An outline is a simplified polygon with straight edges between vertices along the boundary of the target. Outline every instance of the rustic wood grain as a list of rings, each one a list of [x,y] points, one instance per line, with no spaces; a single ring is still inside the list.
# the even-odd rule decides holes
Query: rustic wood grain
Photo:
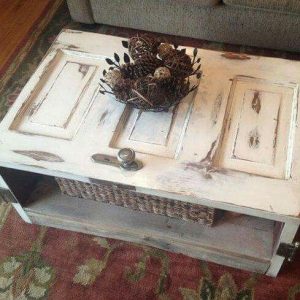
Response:
[[[239,53],[227,52],[222,54],[222,57],[229,59],[236,60],[246,60],[251,59],[251,57],[245,54]]]
[[[220,52],[198,49],[202,58],[203,74],[198,90],[182,101],[178,108],[167,114],[145,114],[115,101],[108,96],[99,94],[98,82],[105,65],[105,59],[118,50],[123,51],[120,38],[104,35],[67,30],[61,33],[49,52],[27,84],[0,126],[0,165],[14,169],[84,181],[90,183],[104,180],[136,188],[137,192],[239,212],[243,215],[231,214],[214,228],[210,229],[165,217],[142,214],[79,199],[73,199],[61,196],[56,188],[48,189],[46,194],[36,192],[30,197],[30,201],[15,207],[25,220],[47,225],[152,245],[156,247],[255,271],[266,272],[268,268],[271,275],[276,275],[283,261],[274,251],[281,240],[291,242],[299,223],[300,203],[300,130],[297,122],[300,75],[300,62],[254,56],[226,59]],[[144,166],[139,172],[126,172],[112,166],[95,163],[92,158],[94,153],[115,158],[119,147],[133,147]],[[274,234],[279,221],[285,223],[281,234]],[[191,54],[194,49],[188,48],[187,53]]]
[[[296,116],[300,112],[298,89],[300,78],[300,62],[255,56],[245,60],[226,60],[220,52],[200,49],[203,73],[198,90],[182,101],[172,116],[167,114],[159,116],[160,128],[153,130],[158,122],[157,115],[148,115],[144,119],[143,114],[115,101],[109,96],[98,94],[98,85],[103,69],[107,67],[105,59],[117,51],[123,51],[120,38],[92,33],[65,30],[59,36],[54,45],[27,84],[0,126],[0,161],[14,168],[21,168],[40,173],[63,177],[74,176],[85,182],[91,178],[135,186],[145,193],[157,193],[168,198],[224,209],[233,210],[273,219],[299,222],[300,204],[300,130],[297,126]],[[138,159],[145,165],[141,170],[129,174],[111,166],[97,164],[90,158],[96,153],[116,157],[118,149],[125,146],[135,148]],[[47,101],[52,97],[48,87],[53,85],[56,94],[63,90],[60,81],[54,81],[61,70],[65,71],[64,82],[71,86],[74,77],[78,83],[78,93],[69,94],[68,90],[60,97],[68,102],[58,101],[52,108]],[[64,159],[61,163],[23,158],[12,150],[24,150],[28,149],[52,153]],[[30,118],[27,114],[36,103],[42,104]],[[67,114],[71,118],[66,128],[51,126],[64,124]],[[91,66],[84,76],[78,64]],[[72,68],[62,68],[67,61]],[[149,142],[148,131],[152,138],[155,143]],[[254,97],[254,91],[259,91],[259,97]],[[187,53],[191,54],[194,49],[188,48]],[[34,135],[23,135],[24,131]],[[58,122],[50,124],[55,118]],[[240,158],[239,162],[232,154]],[[285,203],[281,202],[285,194]],[[75,105],[80,97],[80,104]]]
[[[141,212],[103,203],[62,195],[57,187],[48,188],[48,184],[45,180],[42,184],[45,190],[45,194],[40,187],[37,193],[33,193],[28,204],[23,207],[31,220],[35,223],[71,230],[145,244],[170,251],[182,253],[195,257],[212,261],[235,267],[265,273],[273,253],[273,234],[275,222],[253,217],[228,213],[215,227],[202,226],[196,223],[158,215]]]
[[[0,0],[0,40],[2,41],[0,44],[0,74],[3,67],[9,62],[16,51],[24,41],[29,33],[33,30],[33,27],[43,13],[50,7],[54,0],[42,0],[44,1],[36,0],[25,1],[23,0]]]
[[[17,154],[32,158],[34,160],[39,161],[58,162],[63,162],[64,160],[60,157],[59,156],[48,152],[43,151],[39,151],[21,150],[13,150],[13,152],[17,153]]]

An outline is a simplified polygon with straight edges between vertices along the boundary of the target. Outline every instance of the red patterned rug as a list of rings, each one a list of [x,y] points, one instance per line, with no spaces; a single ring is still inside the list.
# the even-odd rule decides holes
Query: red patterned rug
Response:
[[[66,231],[25,224],[11,207],[0,203],[0,299],[26,300],[41,299],[69,300],[74,299],[84,300],[103,299],[107,300],[126,299],[155,299],[212,300],[287,299],[291,300],[300,299],[300,252],[293,264],[286,265],[277,278],[272,278],[197,260],[189,257],[135,244]],[[19,62],[17,71],[10,65],[0,83],[0,114],[2,118],[34,70],[59,31],[65,26],[73,28],[126,36],[131,35],[133,30],[101,26],[84,26],[71,23],[65,4],[59,8],[51,21],[45,23],[44,29],[39,32],[33,47],[21,47],[15,60]],[[300,55],[247,47],[240,47],[183,38],[176,38],[178,43],[211,49],[237,51],[252,54],[265,55],[299,59]],[[34,44],[29,40],[29,44]]]

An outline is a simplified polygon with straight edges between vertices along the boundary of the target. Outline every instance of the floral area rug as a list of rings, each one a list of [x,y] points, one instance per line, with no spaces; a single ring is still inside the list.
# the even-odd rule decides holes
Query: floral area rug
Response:
[[[10,206],[3,203],[0,206],[0,300],[40,300],[44,299],[65,300],[77,299],[82,300],[153,299],[170,300],[174,299],[193,300],[246,300],[250,299],[291,300],[300,299],[300,255],[293,264],[285,265],[277,279],[198,260],[189,257],[135,244],[50,228],[42,227],[25,223]],[[44,25],[43,30],[37,26],[17,55],[0,80],[0,116],[3,117],[36,67],[58,33],[64,27],[87,30],[110,34],[129,36],[136,31],[106,26],[85,26],[72,23],[65,4],[63,4],[43,18]],[[233,46],[183,38],[175,38],[175,42],[210,49],[244,52],[251,54],[274,56],[288,58],[299,59],[300,55],[254,48]]]

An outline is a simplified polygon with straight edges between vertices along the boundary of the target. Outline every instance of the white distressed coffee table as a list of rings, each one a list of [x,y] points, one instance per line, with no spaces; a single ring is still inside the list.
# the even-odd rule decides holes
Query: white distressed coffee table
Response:
[[[163,113],[139,112],[98,93],[101,74],[106,65],[105,58],[112,57],[114,52],[122,53],[121,38],[77,31],[66,30],[61,33],[3,121],[0,126],[0,147],[1,185],[3,198],[12,203],[23,219],[28,222],[137,242],[223,264],[276,276],[285,258],[290,259],[296,247],[292,243],[300,222],[300,154],[299,105],[300,62],[288,60],[224,53],[215,51],[201,50],[203,76],[198,90],[181,103],[175,113]],[[54,176],[78,180],[89,183],[105,180],[132,187],[137,191],[226,210],[223,218],[212,227],[156,215],[132,211],[128,209],[62,195],[54,181]],[[143,163],[143,168],[135,172],[125,171],[108,163],[97,163],[91,159],[95,153],[115,158],[120,148],[134,148],[138,160]]]

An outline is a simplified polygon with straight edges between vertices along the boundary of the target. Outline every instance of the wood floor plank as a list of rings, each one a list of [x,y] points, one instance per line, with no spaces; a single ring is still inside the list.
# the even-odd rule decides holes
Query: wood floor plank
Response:
[[[23,0],[0,0],[0,70],[9,62],[16,51],[20,46],[26,37],[30,32],[45,10],[47,10],[55,0],[29,0],[31,1]]]

